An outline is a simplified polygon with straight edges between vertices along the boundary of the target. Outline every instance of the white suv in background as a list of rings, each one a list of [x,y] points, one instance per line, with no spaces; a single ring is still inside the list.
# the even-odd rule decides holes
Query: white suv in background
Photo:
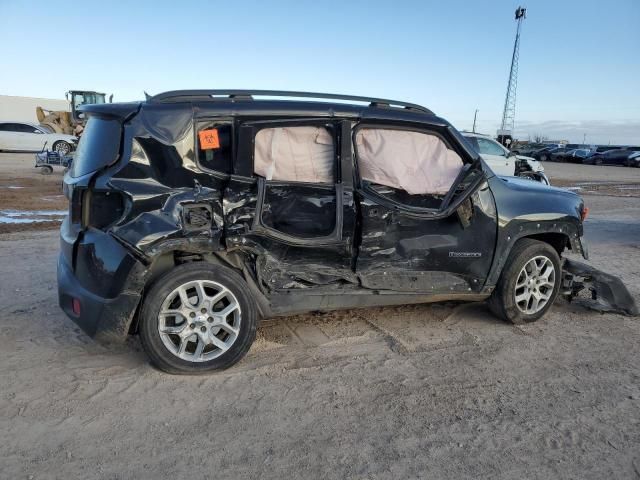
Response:
[[[487,135],[469,132],[460,132],[481,156],[495,174],[502,176],[518,176],[538,181],[549,185],[550,183],[544,172],[544,168],[540,162],[531,157],[514,154],[498,142]]]
[[[4,121],[0,123],[0,151],[26,151],[30,152],[43,150],[45,142],[49,150],[55,151],[63,155],[67,154],[74,150],[78,142],[78,138],[71,135],[61,134],[53,132],[49,127],[25,122],[12,122]]]

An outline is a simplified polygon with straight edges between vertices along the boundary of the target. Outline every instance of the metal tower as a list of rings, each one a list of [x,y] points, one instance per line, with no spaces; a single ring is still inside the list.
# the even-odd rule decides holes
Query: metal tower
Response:
[[[526,17],[526,8],[518,7],[515,12],[515,19],[517,23],[517,28],[512,57],[510,72],[502,117],[501,128],[497,131],[499,141],[504,144],[507,139],[511,140],[512,134],[514,127],[516,96],[518,69],[519,51],[520,35],[522,22]]]

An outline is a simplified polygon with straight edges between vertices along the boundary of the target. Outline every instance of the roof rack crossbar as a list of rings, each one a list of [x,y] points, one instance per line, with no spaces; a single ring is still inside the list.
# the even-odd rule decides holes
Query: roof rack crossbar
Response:
[[[429,114],[433,114],[433,112],[427,108],[416,104],[394,100],[360,96],[333,94],[309,92],[269,90],[238,90],[200,89],[198,90],[179,90],[164,92],[149,98],[149,102],[163,102],[184,100],[187,101],[197,99],[213,99],[216,97],[226,97],[232,100],[253,100],[255,96],[305,98],[327,99],[369,103],[372,107],[400,107]]]

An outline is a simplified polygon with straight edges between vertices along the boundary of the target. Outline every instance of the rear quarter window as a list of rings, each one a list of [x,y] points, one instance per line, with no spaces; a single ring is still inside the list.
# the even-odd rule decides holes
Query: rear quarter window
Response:
[[[99,117],[90,117],[86,126],[82,134],[72,164],[71,177],[79,177],[88,174],[116,162],[120,146],[122,125],[119,120]]]

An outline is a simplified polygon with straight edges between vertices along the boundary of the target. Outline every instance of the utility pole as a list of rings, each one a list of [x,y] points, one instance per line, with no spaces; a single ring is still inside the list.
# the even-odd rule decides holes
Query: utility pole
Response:
[[[476,131],[476,124],[477,114],[479,110],[480,109],[476,109],[474,115],[473,126],[472,130],[474,134]]]
[[[498,137],[498,141],[504,145],[507,138],[512,139],[514,127],[516,98],[519,54],[519,49],[521,26],[523,21],[526,17],[526,8],[519,6],[515,12],[515,19],[517,23],[517,27],[510,70],[501,126],[497,133]]]

